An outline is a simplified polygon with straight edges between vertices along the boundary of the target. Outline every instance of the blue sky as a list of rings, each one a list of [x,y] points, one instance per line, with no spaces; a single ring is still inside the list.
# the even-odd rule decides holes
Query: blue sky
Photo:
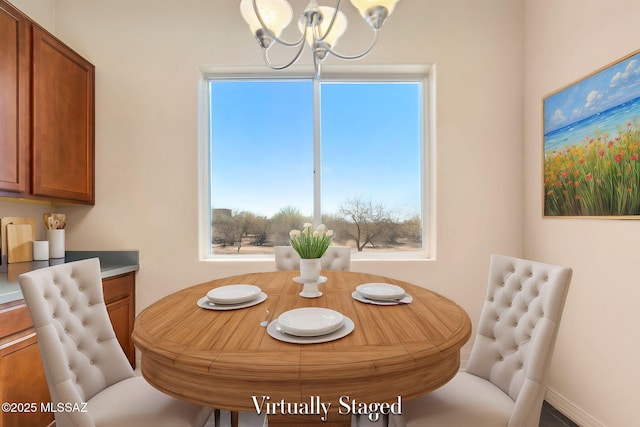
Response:
[[[246,210],[269,217],[285,206],[296,206],[305,214],[312,214],[313,193],[313,80],[290,80],[285,82],[215,81],[211,89],[212,187],[212,205],[216,208],[229,208],[235,211]],[[336,213],[341,204],[356,196],[382,204],[400,215],[420,214],[420,88],[418,84],[359,84],[325,83],[322,87],[322,211]]]
[[[640,54],[636,54],[617,64],[576,83],[544,99],[544,113],[545,133],[568,125],[640,96]]]

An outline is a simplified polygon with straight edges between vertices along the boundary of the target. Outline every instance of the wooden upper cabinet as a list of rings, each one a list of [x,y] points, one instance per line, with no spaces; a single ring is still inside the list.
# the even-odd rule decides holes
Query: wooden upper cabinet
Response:
[[[33,26],[32,41],[33,46],[32,67],[32,98],[31,191],[33,195],[65,199],[94,204],[94,66],[58,40],[36,26]]]
[[[12,192],[25,192],[27,188],[27,149],[29,141],[29,55],[30,41],[29,24],[26,17],[4,2],[0,2],[0,190]]]

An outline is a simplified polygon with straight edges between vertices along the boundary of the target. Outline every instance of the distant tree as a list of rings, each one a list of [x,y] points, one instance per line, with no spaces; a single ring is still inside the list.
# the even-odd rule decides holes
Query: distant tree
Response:
[[[263,244],[266,239],[266,235],[267,219],[247,211],[242,211],[238,213],[225,212],[225,210],[215,210],[213,217],[212,225],[213,235],[213,242],[227,246],[235,245],[240,253],[244,238],[248,237],[252,238],[254,243],[259,242]]]
[[[414,215],[408,219],[403,222],[401,226],[403,236],[409,240],[415,242],[421,242],[422,234],[422,226],[421,217],[418,215]]]
[[[249,237],[251,240],[251,244],[261,246],[265,244],[267,240],[267,234],[269,226],[269,222],[267,218],[263,216],[260,216],[250,212],[244,211],[240,213],[241,218],[243,237]]]
[[[352,223],[352,226],[345,230],[346,234],[354,240],[358,251],[362,251],[364,247],[368,244],[374,247],[376,239],[389,230],[394,223],[391,212],[383,205],[369,200],[364,200],[360,197],[356,197],[348,200],[339,207],[339,214]]]
[[[350,239],[349,228],[354,225],[339,214],[324,214],[322,217],[322,223],[329,229],[333,230],[334,234],[333,242],[337,244],[345,245]]]
[[[394,221],[389,221],[388,225],[383,231],[380,235],[380,237],[384,242],[384,243],[388,245],[393,246],[398,244],[400,239],[402,239],[403,235],[402,224],[398,222]]]
[[[240,236],[241,231],[238,222],[234,218],[234,216],[230,210],[217,209],[214,212],[212,220],[212,240],[214,244],[219,244],[224,247],[234,245],[236,241]]]
[[[381,235],[381,237],[385,243],[391,246],[397,246],[407,242],[418,243],[421,241],[421,221],[419,215],[415,215],[406,219],[402,220],[398,218],[394,219],[391,219],[385,230]]]
[[[297,207],[287,206],[287,207],[281,208],[280,211],[271,217],[269,227],[271,239],[274,245],[286,245],[289,241],[289,234],[292,229],[300,229],[305,222],[312,222],[312,219],[303,215]]]

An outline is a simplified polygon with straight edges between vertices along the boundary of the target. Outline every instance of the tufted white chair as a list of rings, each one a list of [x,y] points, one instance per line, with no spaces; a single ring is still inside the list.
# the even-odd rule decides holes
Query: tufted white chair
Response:
[[[300,267],[300,257],[296,251],[290,246],[274,246],[275,264],[277,270],[298,270]]]
[[[424,396],[403,402],[402,416],[391,416],[391,426],[423,427],[455,427],[467,426],[480,427],[538,427],[547,381],[547,370],[552,354],[561,317],[572,274],[571,268],[497,255],[491,255],[488,286],[475,340],[465,372],[460,372],[448,383],[439,389]]]
[[[350,271],[351,252],[351,248],[347,246],[330,246],[321,258],[321,268],[324,270],[337,270]]]
[[[141,376],[136,376],[118,342],[106,310],[102,289],[99,260],[95,258],[35,270],[19,276],[20,286],[34,323],[49,390],[53,404],[76,404],[87,411],[55,412],[56,427],[187,427],[204,426],[212,410],[175,399],[153,388]]]
[[[347,246],[329,246],[321,258],[321,268],[324,270],[341,270],[350,271],[351,248]],[[300,267],[300,257],[294,249],[290,246],[274,246],[276,270],[298,270]]]

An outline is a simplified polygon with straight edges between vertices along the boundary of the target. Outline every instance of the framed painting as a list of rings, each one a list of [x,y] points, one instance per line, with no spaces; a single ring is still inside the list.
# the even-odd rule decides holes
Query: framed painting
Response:
[[[544,193],[543,208],[545,217],[640,218],[640,54],[639,50],[543,98],[543,181]]]

